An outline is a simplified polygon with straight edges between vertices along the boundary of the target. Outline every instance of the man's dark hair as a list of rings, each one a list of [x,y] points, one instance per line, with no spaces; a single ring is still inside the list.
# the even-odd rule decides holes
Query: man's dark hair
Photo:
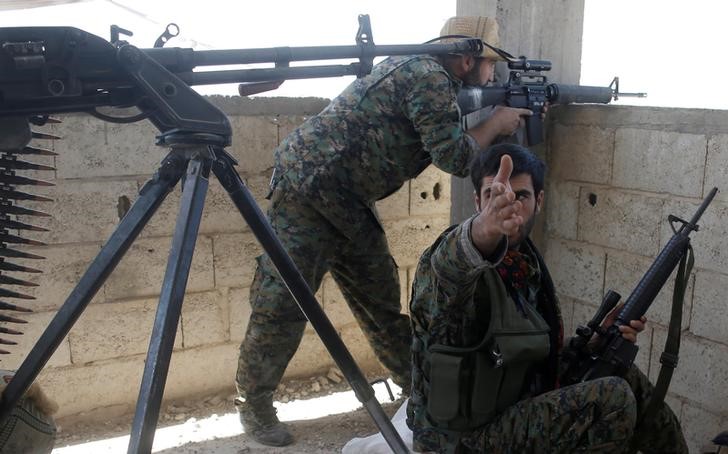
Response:
[[[517,144],[506,143],[502,143],[488,147],[485,151],[479,153],[474,159],[471,165],[470,175],[477,194],[480,194],[483,178],[487,176],[495,176],[498,172],[502,155],[509,155],[513,163],[513,170],[511,176],[516,176],[520,174],[527,174],[531,176],[533,184],[534,194],[538,195],[544,186],[544,177],[546,169],[545,163],[530,150]]]

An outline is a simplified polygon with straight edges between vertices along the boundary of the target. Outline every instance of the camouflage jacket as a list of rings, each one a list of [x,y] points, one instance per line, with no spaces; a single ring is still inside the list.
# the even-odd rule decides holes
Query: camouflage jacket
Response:
[[[505,241],[502,245],[495,264],[485,260],[473,244],[470,235],[471,218],[461,224],[446,230],[420,258],[413,283],[410,311],[413,334],[413,386],[408,408],[408,424],[413,431],[415,447],[421,451],[446,452],[453,449],[458,442],[459,434],[437,428],[427,415],[428,348],[436,344],[458,347],[476,346],[482,339],[488,328],[488,323],[482,316],[490,310],[484,307],[488,302],[475,298],[476,292],[487,280],[482,278],[486,272],[498,277],[496,266],[505,253]],[[540,306],[539,311],[551,329],[549,336],[551,347],[548,361],[542,371],[546,382],[543,391],[556,387],[556,373],[559,349],[562,343],[562,324],[559,307],[548,271],[534,245],[528,240],[526,248],[534,257],[541,271],[541,289],[539,293]],[[488,294],[478,290],[477,295]]]
[[[286,178],[295,189],[320,191],[320,185],[339,188],[368,203],[382,198],[396,191],[403,183],[419,174],[431,163],[451,174],[466,176],[471,159],[478,147],[474,139],[463,131],[456,95],[461,83],[450,75],[434,57],[424,56],[391,57],[376,65],[371,74],[353,82],[320,113],[305,122],[282,141],[275,154],[276,168],[273,185],[279,178]]]

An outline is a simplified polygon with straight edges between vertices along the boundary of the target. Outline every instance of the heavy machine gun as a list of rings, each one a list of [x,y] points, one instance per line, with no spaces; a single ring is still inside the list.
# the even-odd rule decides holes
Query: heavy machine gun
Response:
[[[361,15],[355,45],[313,47],[195,51],[191,49],[160,48],[140,49],[118,38],[127,31],[112,26],[111,42],[73,27],[24,27],[0,28],[0,129],[3,133],[2,152],[13,155],[25,152],[31,135],[28,123],[43,124],[51,113],[86,112],[106,121],[129,122],[147,119],[160,131],[155,144],[171,148],[154,177],[145,184],[136,200],[8,384],[0,402],[0,422],[5,422],[22,396],[162,202],[179,181],[183,182],[182,198],[141,385],[128,453],[150,452],[164,388],[210,174],[214,173],[271,259],[301,309],[311,323],[394,452],[405,454],[408,450],[374,397],[373,391],[311,291],[233,166],[238,163],[223,149],[231,143],[231,125],[224,114],[190,87],[203,84],[244,83],[243,92],[267,91],[282,80],[353,75],[360,77],[370,72],[375,56],[422,54],[481,54],[483,43],[475,38],[449,43],[375,46],[368,16]],[[263,63],[275,63],[275,68],[236,69],[204,72],[192,71],[199,66]],[[290,62],[343,58],[359,59],[348,65],[334,65],[289,67]],[[97,110],[102,107],[135,108],[139,113],[119,118]],[[0,195],[14,193],[11,188],[0,187]],[[162,46],[170,35],[162,35],[156,44]],[[0,183],[19,182],[12,178],[0,178]]]

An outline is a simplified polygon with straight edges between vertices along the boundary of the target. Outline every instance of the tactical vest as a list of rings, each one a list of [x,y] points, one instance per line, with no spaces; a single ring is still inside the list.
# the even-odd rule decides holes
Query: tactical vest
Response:
[[[476,429],[490,422],[496,415],[519,400],[530,367],[546,359],[550,353],[549,325],[531,304],[524,304],[522,312],[512,299],[496,270],[487,270],[476,287],[474,301],[488,301],[483,306],[489,308],[487,332],[476,346],[462,348],[436,344],[430,346],[424,354],[429,357],[429,371],[425,371],[430,385],[425,387],[427,394],[427,413],[438,428],[460,432]]]

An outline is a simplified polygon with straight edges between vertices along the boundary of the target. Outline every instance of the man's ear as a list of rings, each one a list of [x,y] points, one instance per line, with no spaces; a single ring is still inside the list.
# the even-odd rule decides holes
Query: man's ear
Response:
[[[477,62],[476,58],[473,55],[469,54],[464,54],[461,59],[462,69],[465,73],[466,74],[470,72],[475,66]]]
[[[537,196],[536,199],[536,213],[540,213],[541,210],[543,205],[544,197],[544,190],[541,190]]]
[[[480,198],[477,192],[475,191],[473,191],[473,192],[475,207],[476,212],[480,213]]]
[[[475,57],[471,55],[461,55],[457,58],[453,59],[450,69],[453,74],[458,78],[462,80],[472,69],[476,63]]]

